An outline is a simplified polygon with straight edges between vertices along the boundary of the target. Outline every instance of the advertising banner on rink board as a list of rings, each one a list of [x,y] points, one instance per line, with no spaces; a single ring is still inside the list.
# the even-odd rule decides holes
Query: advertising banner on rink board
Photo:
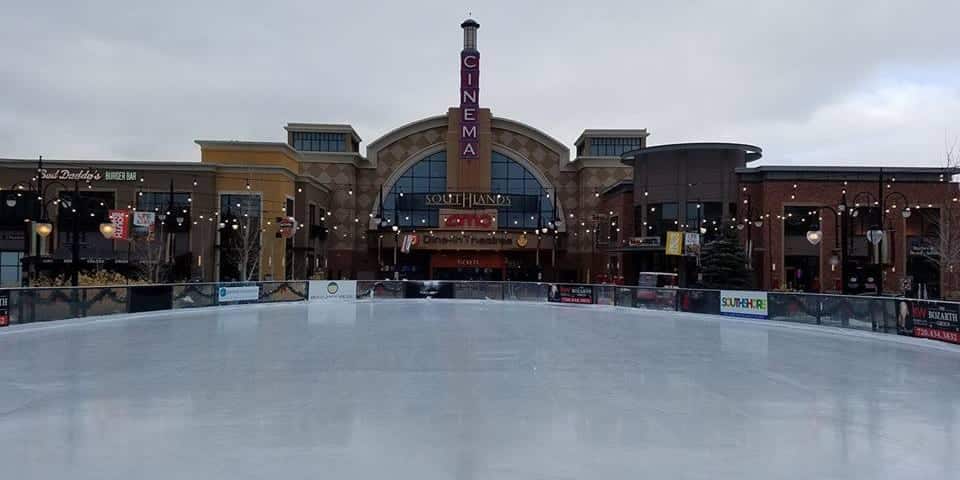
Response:
[[[595,303],[593,286],[587,285],[565,285],[549,284],[547,301],[556,303],[579,304],[591,304]]]
[[[720,313],[723,315],[753,318],[768,318],[768,308],[767,293],[762,291],[749,291],[721,290],[720,299]]]
[[[9,325],[10,321],[9,316],[9,291],[0,291],[0,327],[4,327]]]
[[[309,297],[308,301],[312,303],[316,302],[320,303],[327,302],[352,302],[357,300],[357,282],[349,280],[334,281],[332,280],[310,280],[308,289]]]
[[[956,304],[933,302],[918,300],[898,300],[897,305],[897,329],[899,334],[944,341],[952,343],[960,344],[960,305]]]
[[[241,302],[257,301],[259,299],[260,287],[255,285],[253,286],[222,286],[218,288],[218,303]]]

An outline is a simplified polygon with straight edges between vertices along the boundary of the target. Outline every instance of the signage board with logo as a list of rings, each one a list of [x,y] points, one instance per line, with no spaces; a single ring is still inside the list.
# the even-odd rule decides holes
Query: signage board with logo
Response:
[[[899,300],[897,304],[897,329],[899,334],[944,341],[960,344],[960,304],[944,303],[916,300]]]
[[[218,289],[218,299],[219,303],[242,302],[257,301],[259,298],[260,290],[260,286],[220,286]]]
[[[77,181],[87,182],[104,181],[137,181],[139,178],[136,171],[126,170],[104,170],[85,168],[61,168],[51,169],[45,168],[40,170],[42,180]]]
[[[684,234],[684,244],[685,254],[688,256],[698,256],[700,253],[700,234],[695,232],[688,232]]]
[[[134,237],[148,237],[153,235],[156,223],[156,216],[155,212],[134,211],[133,214],[133,226],[132,233]]]
[[[0,291],[0,327],[4,327],[9,325],[10,321],[9,314],[9,291]]]
[[[336,281],[330,280],[311,280],[308,287],[309,297],[309,302],[351,302],[357,300],[357,282],[352,280],[340,280]]]
[[[646,236],[644,237],[630,237],[628,241],[628,245],[632,247],[661,247],[661,238],[658,236]]]
[[[507,207],[513,206],[513,199],[514,195],[509,195],[485,192],[447,192],[445,193],[428,193],[423,195],[424,204],[428,207],[445,207],[465,209]]]
[[[465,49],[461,53],[460,120],[460,158],[466,160],[474,160],[479,158],[479,137],[478,133],[479,123],[479,52],[474,49],[470,50]]]
[[[749,291],[721,290],[720,299],[720,313],[725,315],[754,318],[768,318],[768,306],[767,293],[762,291]]]
[[[280,233],[283,238],[291,238],[296,233],[298,226],[296,219],[291,216],[286,217],[278,217],[278,224],[280,228]]]
[[[669,255],[678,256],[683,254],[683,232],[677,231],[667,231],[665,255]]]
[[[496,222],[498,213],[496,209],[476,210],[465,210],[439,209],[439,230],[487,231],[496,230],[497,226]]]
[[[548,287],[548,301],[557,303],[580,304],[594,304],[594,290],[592,285],[576,285],[550,284]]]
[[[501,233],[496,234],[484,232],[467,232],[462,236],[459,231],[438,231],[433,234],[422,234],[418,231],[418,242],[415,249],[427,250],[520,250],[532,248],[539,242],[540,248],[546,250],[551,248],[553,236],[548,235],[533,239],[531,235],[526,235],[511,233],[507,234]]]
[[[109,210],[108,214],[110,221],[114,228],[113,239],[126,239],[130,238],[131,229],[130,220],[130,210]]]

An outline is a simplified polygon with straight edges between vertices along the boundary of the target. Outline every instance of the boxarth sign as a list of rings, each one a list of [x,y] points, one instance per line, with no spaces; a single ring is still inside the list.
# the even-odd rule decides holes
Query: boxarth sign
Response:
[[[918,300],[902,300],[897,302],[897,329],[899,334],[944,341],[960,344],[960,305]]]
[[[760,291],[743,291],[721,290],[720,301],[720,313],[724,315],[757,318],[768,318],[768,308],[767,293]]]
[[[309,283],[309,302],[351,302],[357,300],[357,282],[348,280],[338,281],[323,281],[311,280]]]
[[[592,285],[562,285],[550,284],[548,290],[548,296],[547,300],[550,302],[576,304],[594,304],[594,290]]]

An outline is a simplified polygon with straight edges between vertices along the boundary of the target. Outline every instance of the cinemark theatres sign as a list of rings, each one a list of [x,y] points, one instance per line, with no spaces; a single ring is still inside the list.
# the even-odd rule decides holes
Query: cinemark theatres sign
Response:
[[[478,134],[479,124],[478,118],[479,114],[479,53],[475,50],[462,50],[461,55],[460,120],[460,159],[470,160],[479,158],[479,138]]]

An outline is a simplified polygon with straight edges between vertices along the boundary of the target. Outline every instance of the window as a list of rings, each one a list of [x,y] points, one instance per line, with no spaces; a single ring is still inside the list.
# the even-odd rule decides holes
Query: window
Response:
[[[142,195],[138,195],[136,205],[138,211],[153,211],[159,214],[165,214],[174,215],[178,214],[189,215],[191,204],[191,195],[187,192],[174,192],[171,198],[170,192],[142,192]]]
[[[346,152],[346,135],[342,133],[312,132],[291,132],[291,139],[293,148],[300,151],[323,152]]]
[[[39,201],[36,197],[36,193],[28,190],[19,191],[9,190],[5,190],[0,193],[0,226],[22,228],[24,223],[24,219],[36,217],[38,211]]]
[[[666,203],[648,204],[647,220],[648,224],[647,233],[648,236],[659,236],[664,239],[667,231],[673,231],[680,230],[678,215],[679,213],[678,204],[674,202]]]
[[[784,235],[789,236],[806,237],[807,232],[820,227],[819,216],[817,208],[796,206],[787,206],[784,210],[786,218],[784,221]]]
[[[23,252],[17,251],[2,251],[0,254],[0,287],[19,287],[21,282],[21,260],[23,256]]]
[[[715,238],[719,233],[723,224],[722,219],[722,202],[698,202],[694,201],[686,204],[686,219],[687,231],[699,231],[698,225],[707,229],[704,235],[707,240]]]
[[[614,215],[610,217],[609,235],[609,239],[611,244],[615,245],[619,243],[620,235],[619,236],[620,228],[619,216]]]
[[[154,211],[159,217],[165,215],[167,219],[163,220],[165,228],[179,233],[189,231],[191,223],[191,194],[187,192],[174,192],[171,197],[170,192],[142,192],[142,195],[137,194],[137,211]],[[182,243],[178,239],[178,245],[188,246],[185,236]]]
[[[592,138],[590,156],[619,156],[625,152],[641,148],[642,139],[640,137],[624,138]]]
[[[548,227],[555,219],[554,204],[556,200],[552,194],[546,191],[534,175],[521,164],[501,153],[494,151],[492,155],[491,170],[491,192],[510,195],[511,199],[511,206],[499,209],[497,221],[501,228],[510,229],[528,229],[542,227]]]
[[[427,207],[422,194],[446,192],[446,151],[440,151],[424,158],[409,168],[394,184],[390,191],[384,193],[383,204],[383,218],[391,225],[395,223],[402,227],[437,227],[439,222],[439,210],[434,207]]]

